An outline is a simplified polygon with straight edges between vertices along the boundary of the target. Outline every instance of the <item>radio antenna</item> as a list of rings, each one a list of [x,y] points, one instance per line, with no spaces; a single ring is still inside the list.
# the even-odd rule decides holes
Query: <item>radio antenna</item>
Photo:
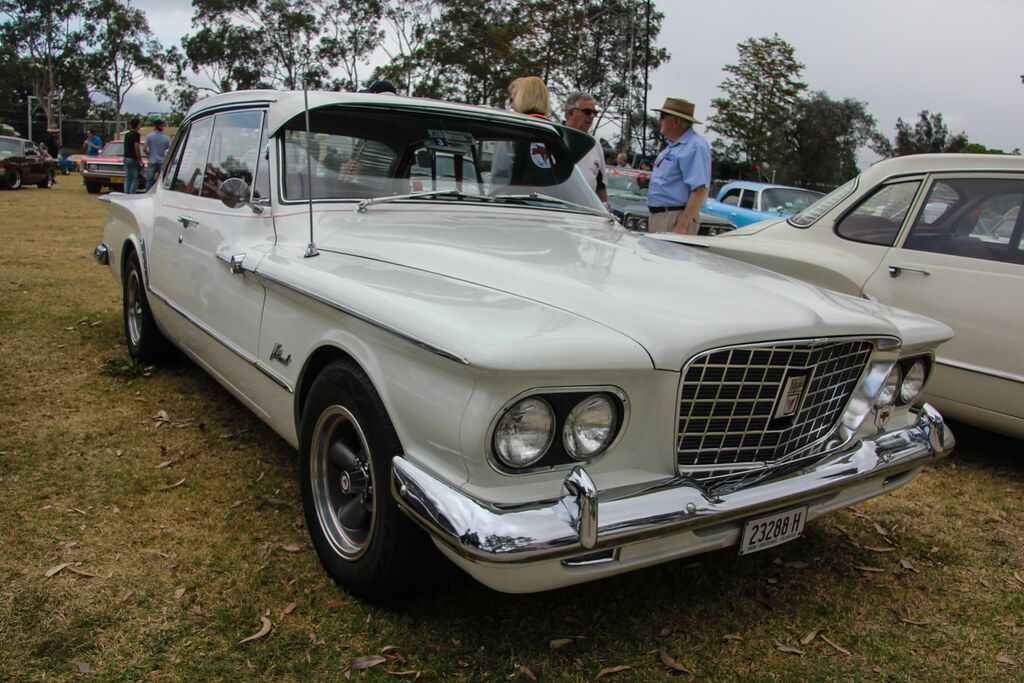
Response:
[[[304,257],[307,258],[318,256],[319,254],[314,241],[314,227],[313,208],[312,187],[311,154],[311,131],[308,100],[308,82],[304,78],[303,83],[304,108],[306,139],[306,154],[307,176],[306,184],[309,221],[309,242]]]

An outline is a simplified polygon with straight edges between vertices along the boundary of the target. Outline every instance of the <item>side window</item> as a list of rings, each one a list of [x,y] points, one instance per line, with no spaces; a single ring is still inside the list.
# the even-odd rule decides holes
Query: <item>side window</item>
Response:
[[[738,206],[741,191],[738,187],[733,189],[729,190],[723,198],[722,203],[733,206]]]
[[[745,189],[740,199],[740,207],[747,209],[755,209],[756,191],[747,189]]]
[[[884,246],[892,246],[920,186],[920,180],[913,180],[881,186],[866,198],[853,212],[846,215],[837,225],[835,229],[840,236],[849,240]]]
[[[218,198],[218,191],[221,183],[230,178],[240,178],[252,187],[257,166],[259,154],[259,146],[263,125],[263,112],[250,110],[233,112],[216,115],[209,149],[209,153],[201,193],[203,197]]]
[[[971,177],[962,179],[944,179],[936,181],[930,189],[925,205],[912,228],[903,246],[907,249],[989,260],[1019,262],[1019,251],[1012,242],[1020,242],[1020,233],[1014,238],[1024,200],[1024,180]]]
[[[172,190],[194,195],[199,195],[205,174],[206,161],[214,119],[210,117],[196,121],[192,125],[185,143],[182,157],[171,187]]]
[[[185,147],[185,142],[188,136],[189,128],[181,128],[172,144],[166,159],[163,170],[163,187],[170,190],[182,158],[182,154]]]

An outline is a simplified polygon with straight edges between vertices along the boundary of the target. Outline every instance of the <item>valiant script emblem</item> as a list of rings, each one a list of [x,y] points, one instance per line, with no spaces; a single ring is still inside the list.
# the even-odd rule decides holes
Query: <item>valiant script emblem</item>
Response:
[[[291,355],[289,354],[285,357],[282,344],[276,342],[270,354],[270,360],[276,360],[286,366],[290,365],[291,359]]]

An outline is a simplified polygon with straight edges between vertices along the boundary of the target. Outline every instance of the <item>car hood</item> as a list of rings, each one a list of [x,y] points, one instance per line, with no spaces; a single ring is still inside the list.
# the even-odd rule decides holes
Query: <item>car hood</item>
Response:
[[[643,345],[657,368],[678,369],[693,355],[708,348],[746,342],[844,335],[899,335],[899,331],[889,320],[883,306],[826,290],[698,249],[645,235],[635,235],[599,219],[551,211],[457,209],[423,219],[422,207],[371,207],[364,215],[348,210],[319,214],[315,243],[322,252],[335,252],[366,258],[479,285],[566,311],[613,329]]]

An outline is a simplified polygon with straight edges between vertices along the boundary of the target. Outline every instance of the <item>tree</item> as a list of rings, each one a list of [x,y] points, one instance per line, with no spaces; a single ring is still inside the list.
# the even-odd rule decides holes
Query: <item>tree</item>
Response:
[[[917,122],[912,127],[901,118],[897,118],[895,138],[891,142],[880,136],[872,143],[872,149],[881,156],[889,158],[913,154],[947,152],[963,152],[969,141],[967,135],[962,132],[952,136],[943,120],[942,113],[931,114],[927,109],[919,113]]]
[[[785,129],[801,92],[806,89],[806,84],[799,80],[803,64],[795,60],[795,48],[775,34],[772,38],[751,38],[737,45],[739,59],[737,63],[727,65],[722,69],[729,75],[719,87],[727,96],[713,99],[712,106],[716,112],[708,118],[709,128],[722,137],[714,153],[743,162],[752,168],[766,163],[775,169],[785,165],[788,153]]]
[[[119,0],[91,0],[85,10],[88,26],[89,41],[97,48],[86,57],[89,77],[96,91],[110,100],[114,107],[115,132],[121,129],[121,116],[124,100],[129,91],[145,77],[162,78],[164,74],[161,44],[154,38],[143,11],[124,4]]]
[[[853,99],[833,100],[823,91],[810,93],[796,102],[786,132],[792,154],[782,167],[785,182],[807,187],[839,185],[859,172],[856,161],[857,151],[878,137],[874,117],[867,113],[866,104]]]
[[[0,37],[7,49],[17,55],[31,94],[38,99],[45,114],[48,129],[56,129],[55,104],[62,91],[62,85],[74,73],[81,72],[80,46],[84,36],[80,28],[82,6],[80,0],[0,0],[0,14],[8,19],[0,27]]]

